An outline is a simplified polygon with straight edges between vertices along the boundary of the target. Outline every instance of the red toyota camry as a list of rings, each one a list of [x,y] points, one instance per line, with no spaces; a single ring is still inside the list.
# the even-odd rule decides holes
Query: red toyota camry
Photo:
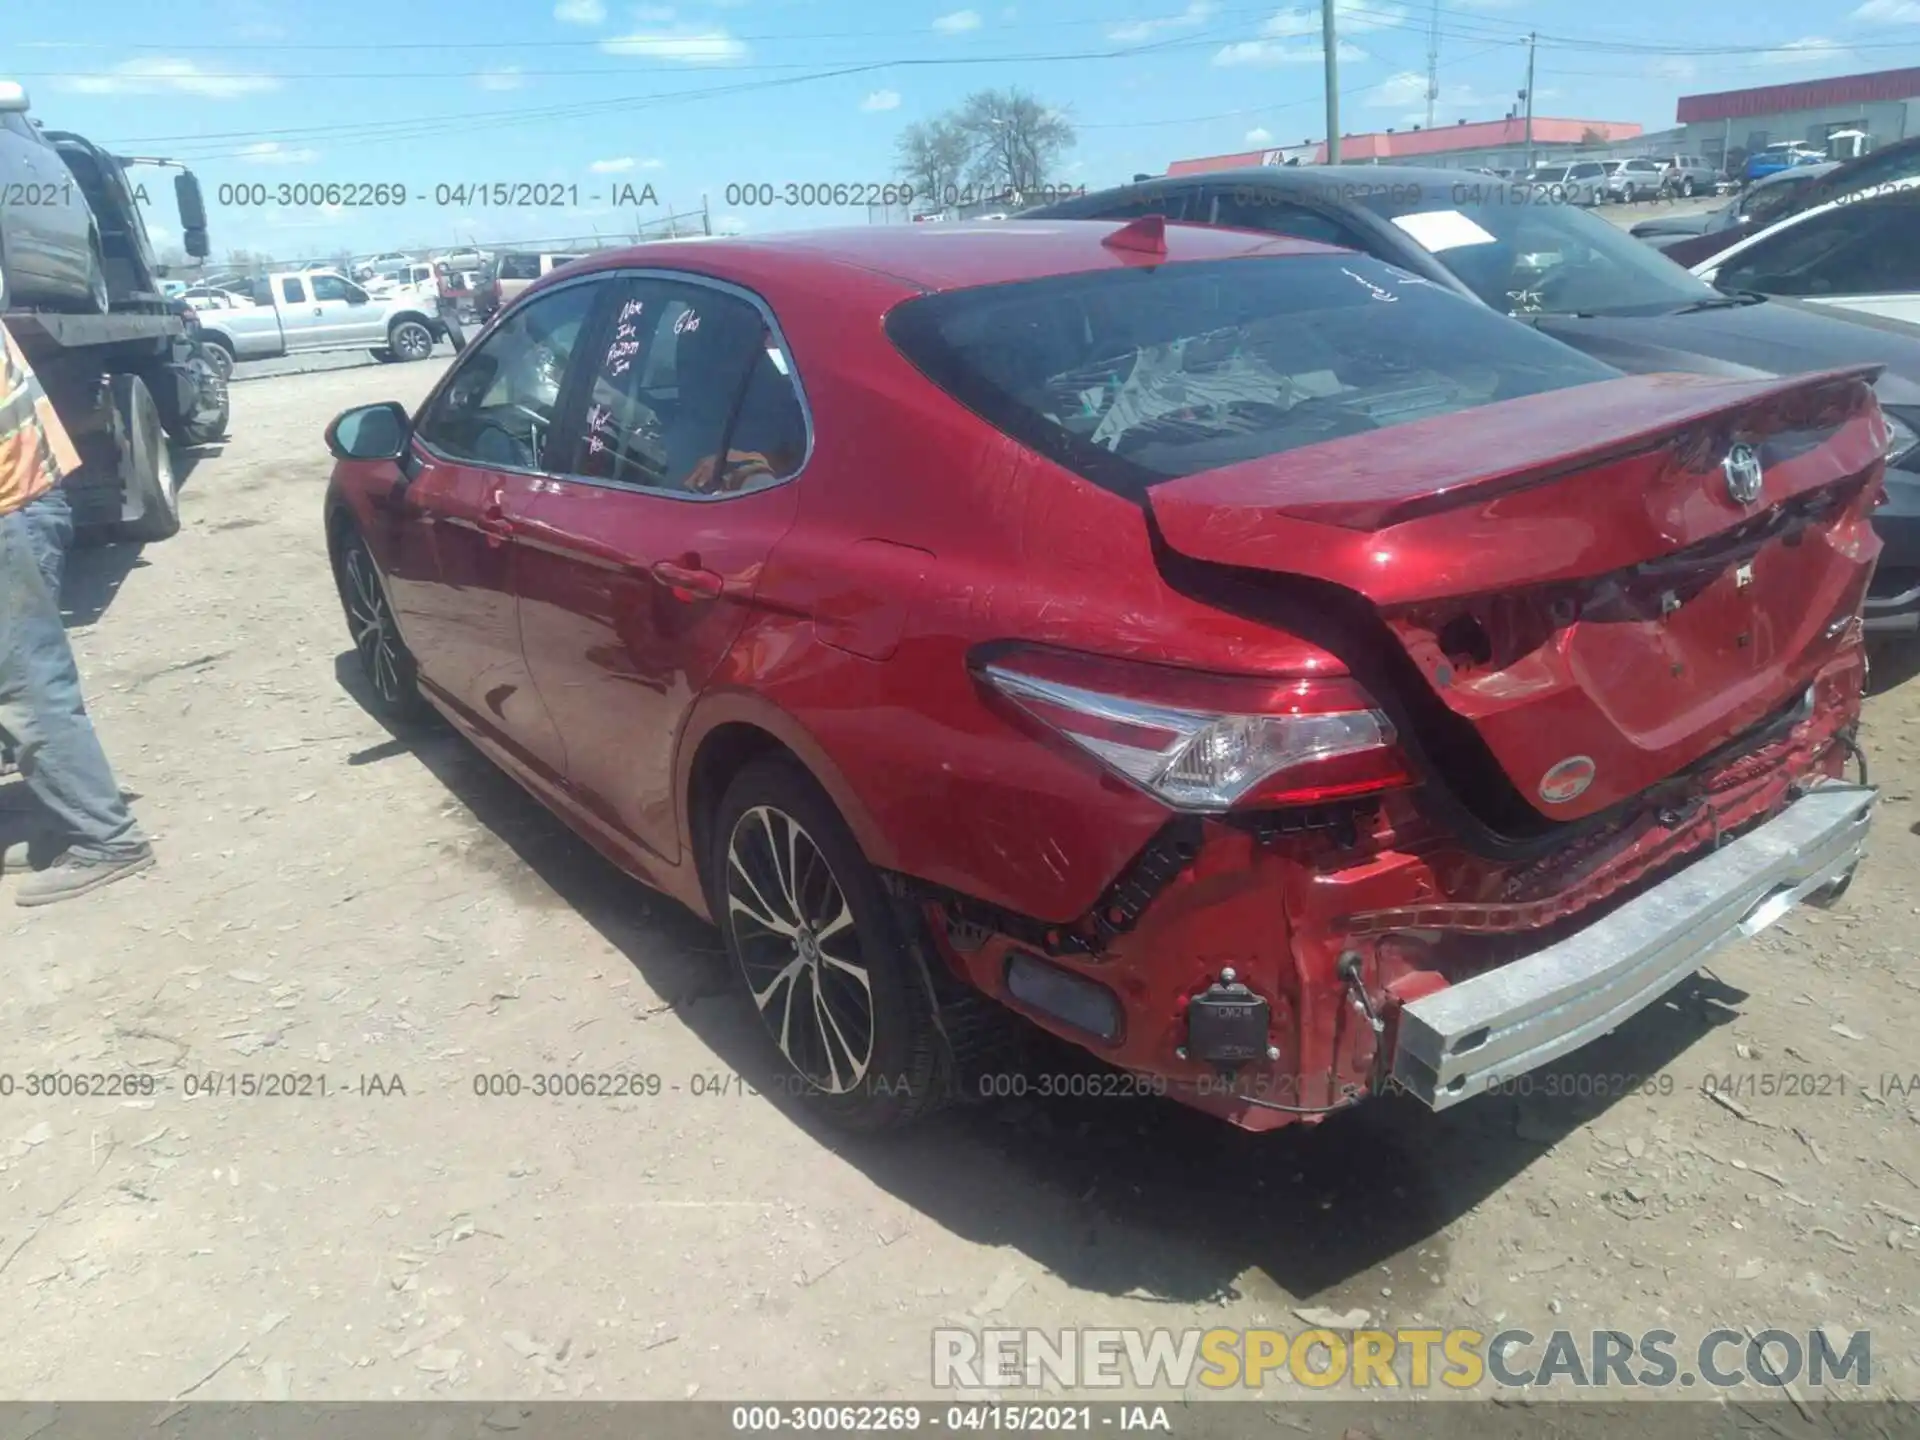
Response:
[[[1857,613],[1879,548],[1870,525],[1888,439],[1865,369],[1784,380],[1624,375],[1377,260],[1324,246],[1143,219],[874,228],[604,252],[534,285],[461,355],[418,412],[368,405],[333,421],[326,535],[353,639],[378,703],[396,720],[442,716],[626,871],[713,919],[783,1062],[835,1119],[868,1128],[907,1121],[964,1085],[1000,1006],[1094,1052],[1134,1089],[1169,1094],[1254,1130],[1327,1114],[1395,1085],[1438,1109],[1498,1086],[1611,1030],[1691,974],[1715,948],[1845,888],[1862,853],[1875,791],[1849,777],[1865,668]]]

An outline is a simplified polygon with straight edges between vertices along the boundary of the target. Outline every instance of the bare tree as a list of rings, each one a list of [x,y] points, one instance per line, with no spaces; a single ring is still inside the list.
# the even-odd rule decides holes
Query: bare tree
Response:
[[[945,117],[909,125],[899,138],[897,162],[901,176],[912,184],[917,195],[925,195],[933,205],[948,204],[964,178],[972,160],[972,140],[950,119]]]
[[[965,100],[953,122],[968,142],[969,163],[968,178],[974,184],[1026,194],[1042,186],[1075,140],[1075,131],[1065,116],[1024,91],[1009,89],[976,92]]]

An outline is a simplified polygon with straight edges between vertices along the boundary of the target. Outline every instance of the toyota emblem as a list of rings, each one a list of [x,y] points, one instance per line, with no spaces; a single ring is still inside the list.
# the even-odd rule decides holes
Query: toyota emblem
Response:
[[[1722,463],[1728,495],[1737,505],[1748,506],[1758,500],[1763,490],[1764,473],[1758,454],[1750,444],[1737,443],[1729,450]]]

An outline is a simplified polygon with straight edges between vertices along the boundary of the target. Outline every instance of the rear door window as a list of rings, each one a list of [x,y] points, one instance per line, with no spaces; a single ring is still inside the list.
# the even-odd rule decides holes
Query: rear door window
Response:
[[[948,292],[910,301],[892,311],[886,327],[895,344],[930,379],[1002,431],[1104,488],[1135,497],[1158,481],[1504,400],[1616,377],[1619,372],[1465,298],[1367,256],[1297,255],[1114,270]]]

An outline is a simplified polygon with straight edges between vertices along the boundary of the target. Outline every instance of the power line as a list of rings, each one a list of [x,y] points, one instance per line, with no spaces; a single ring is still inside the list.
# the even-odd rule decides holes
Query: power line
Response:
[[[292,141],[329,140],[341,143],[357,135],[380,142],[446,132],[494,127],[479,122],[497,121],[509,126],[531,121],[582,116],[721,95],[742,93],[898,68],[1102,61],[1115,60],[1216,43],[1215,39],[1160,42],[1117,50],[1018,55],[895,58],[868,62],[794,76],[651,95],[628,96],[545,107],[518,106],[502,110],[467,112],[458,116],[436,115],[385,121],[131,137],[114,141],[116,146],[191,145],[223,140],[286,139]]]
[[[670,41],[715,37],[746,43],[841,39],[873,39],[929,37],[931,26],[890,30],[774,32],[759,34],[733,34],[716,25],[704,29],[640,29],[624,33],[570,39],[478,41],[469,40],[334,42],[180,42],[62,41],[14,42],[22,49],[163,51],[170,55],[241,52],[379,52],[428,50],[440,53],[465,50],[568,50],[598,47],[636,35]],[[1095,27],[1118,28],[1126,23],[1107,15],[1053,20],[1024,20],[1009,29],[1027,30]],[[1271,14],[1272,3],[1211,12],[1204,18],[1211,23]]]

